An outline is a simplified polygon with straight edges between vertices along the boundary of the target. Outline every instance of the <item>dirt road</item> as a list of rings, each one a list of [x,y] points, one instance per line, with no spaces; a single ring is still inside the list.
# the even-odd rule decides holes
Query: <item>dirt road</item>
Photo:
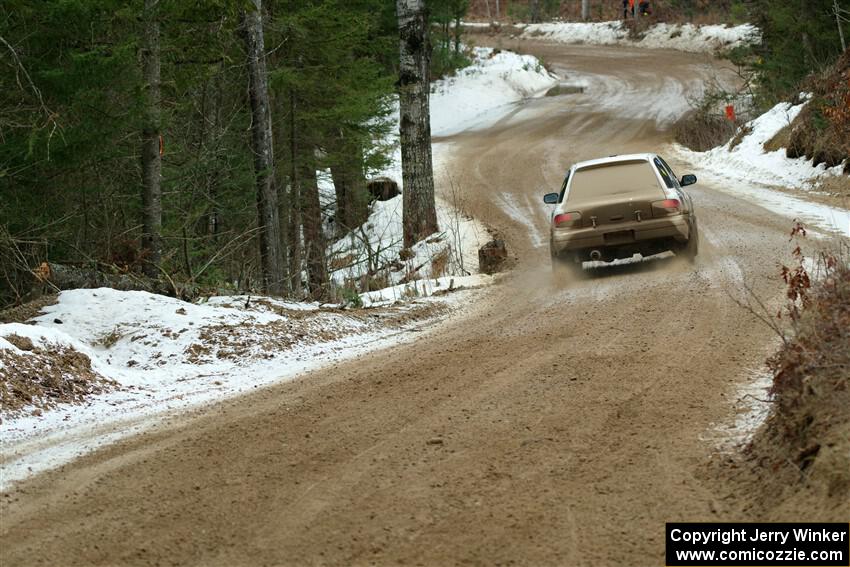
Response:
[[[452,137],[454,160],[449,170],[465,192],[467,209],[502,232],[519,261],[515,270],[468,316],[407,346],[391,349],[208,409],[192,419],[114,445],[24,483],[2,498],[1,565],[392,565],[663,565],[664,521],[746,519],[704,467],[716,448],[707,438],[715,424],[732,419],[735,390],[771,348],[771,333],[731,299],[747,280],[765,300],[780,294],[775,262],[787,254],[786,221],[742,200],[699,184],[693,191],[703,232],[701,258],[695,269],[670,258],[594,271],[593,277],[577,282],[551,282],[541,194],[558,186],[566,167],[576,159],[633,151],[663,150],[672,107],[714,74],[703,55],[525,45],[561,73],[586,79],[586,93],[535,100],[489,130]],[[684,164],[672,163],[678,174],[686,173]]]

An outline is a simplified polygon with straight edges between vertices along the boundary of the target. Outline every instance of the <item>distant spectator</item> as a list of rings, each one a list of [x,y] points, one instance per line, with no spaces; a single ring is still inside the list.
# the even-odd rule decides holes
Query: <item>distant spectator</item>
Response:
[[[623,17],[624,19],[628,19],[630,10],[630,4],[631,4],[633,8],[633,0],[623,0]]]
[[[641,16],[651,15],[650,4],[649,0],[640,0],[639,5],[639,12]]]

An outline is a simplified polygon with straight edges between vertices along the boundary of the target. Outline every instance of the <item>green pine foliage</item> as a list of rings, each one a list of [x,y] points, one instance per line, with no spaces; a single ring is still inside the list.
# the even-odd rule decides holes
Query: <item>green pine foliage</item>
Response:
[[[801,83],[809,74],[826,70],[842,53],[838,25],[833,10],[834,0],[792,0],[784,2],[769,0],[750,0],[748,7],[752,22],[761,29],[763,40],[753,51],[749,60],[751,67],[756,71],[758,102],[761,107],[767,107],[794,96],[799,92]],[[850,39],[850,23],[845,19],[842,23],[845,37]]]
[[[377,2],[341,0],[308,1],[279,2],[268,33],[267,45],[280,44],[279,51],[272,54],[269,63],[270,82],[281,133],[280,137],[287,145],[291,144],[294,129],[296,157],[305,149],[314,157],[319,154],[319,166],[328,167],[340,158],[337,140],[342,139],[367,149],[361,168],[367,173],[383,167],[388,159],[386,149],[378,145],[390,128],[391,97],[395,78],[391,68],[387,68],[388,51],[397,51],[394,28],[387,28]],[[279,148],[281,168],[285,171],[292,167],[292,147]]]
[[[140,146],[145,93],[141,70],[142,0],[7,0],[0,4],[0,267],[0,305],[23,300],[32,283],[29,271],[43,261],[92,265],[108,271],[140,272],[141,192]],[[257,283],[258,258],[256,238],[257,206],[249,138],[250,121],[244,48],[240,37],[239,12],[251,5],[241,0],[161,0],[158,9],[161,49],[162,103],[163,271],[178,282],[197,287],[234,287],[249,290]],[[322,169],[343,165],[364,179],[387,164],[390,149],[381,144],[394,123],[390,118],[399,50],[394,3],[381,0],[265,0],[265,27],[275,138],[278,187],[285,207],[298,207],[285,198],[300,165]]]

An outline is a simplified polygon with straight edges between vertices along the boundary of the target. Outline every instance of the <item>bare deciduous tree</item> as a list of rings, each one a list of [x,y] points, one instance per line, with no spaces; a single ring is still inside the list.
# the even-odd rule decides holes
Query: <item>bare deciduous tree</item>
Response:
[[[438,230],[434,193],[429,104],[429,79],[430,49],[428,20],[424,0],[396,0],[400,37],[399,99],[400,105],[400,136],[402,160],[403,194],[403,221],[404,245],[408,247]]]

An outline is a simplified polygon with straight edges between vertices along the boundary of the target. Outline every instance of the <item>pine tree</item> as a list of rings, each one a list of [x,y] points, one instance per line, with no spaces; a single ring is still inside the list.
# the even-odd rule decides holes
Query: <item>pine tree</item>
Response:
[[[274,155],[272,141],[272,120],[269,99],[263,24],[262,0],[252,0],[252,9],[245,10],[242,15],[244,35],[249,74],[249,95],[253,119],[251,129],[251,146],[254,156],[254,165],[256,181],[263,287],[269,294],[284,295],[285,283],[281,249],[282,244],[279,215],[277,189],[274,182]]]
[[[142,146],[141,150],[142,168],[142,198],[143,208],[142,253],[146,255],[144,262],[144,270],[149,277],[158,277],[162,254],[162,206],[161,173],[160,82],[160,32],[158,18],[158,8],[159,0],[144,0],[143,20],[144,24],[144,31],[142,52],[143,78],[145,85],[145,121],[142,132]]]
[[[840,33],[835,20],[833,0],[793,0],[789,2],[776,2],[769,0],[752,0],[751,11],[755,24],[761,29],[762,41],[755,49],[756,58],[754,65],[759,86],[758,95],[763,106],[769,106],[780,100],[797,94],[802,80],[812,72],[825,70],[842,52]],[[850,34],[850,22],[843,22],[844,30]]]
[[[327,290],[327,266],[319,266],[325,259],[325,238],[321,229],[324,216],[332,213],[320,209],[316,171],[330,172],[336,194],[335,215],[337,227],[343,231],[354,229],[366,220],[368,200],[366,176],[387,162],[386,151],[378,143],[388,132],[387,117],[393,81],[385,64],[388,34],[379,0],[317,0],[313,2],[279,2],[274,5],[274,41],[285,47],[269,61],[273,103],[277,108],[279,139],[278,160],[287,175],[281,181],[289,214],[288,243],[293,292],[300,285],[303,262],[311,295]]]

